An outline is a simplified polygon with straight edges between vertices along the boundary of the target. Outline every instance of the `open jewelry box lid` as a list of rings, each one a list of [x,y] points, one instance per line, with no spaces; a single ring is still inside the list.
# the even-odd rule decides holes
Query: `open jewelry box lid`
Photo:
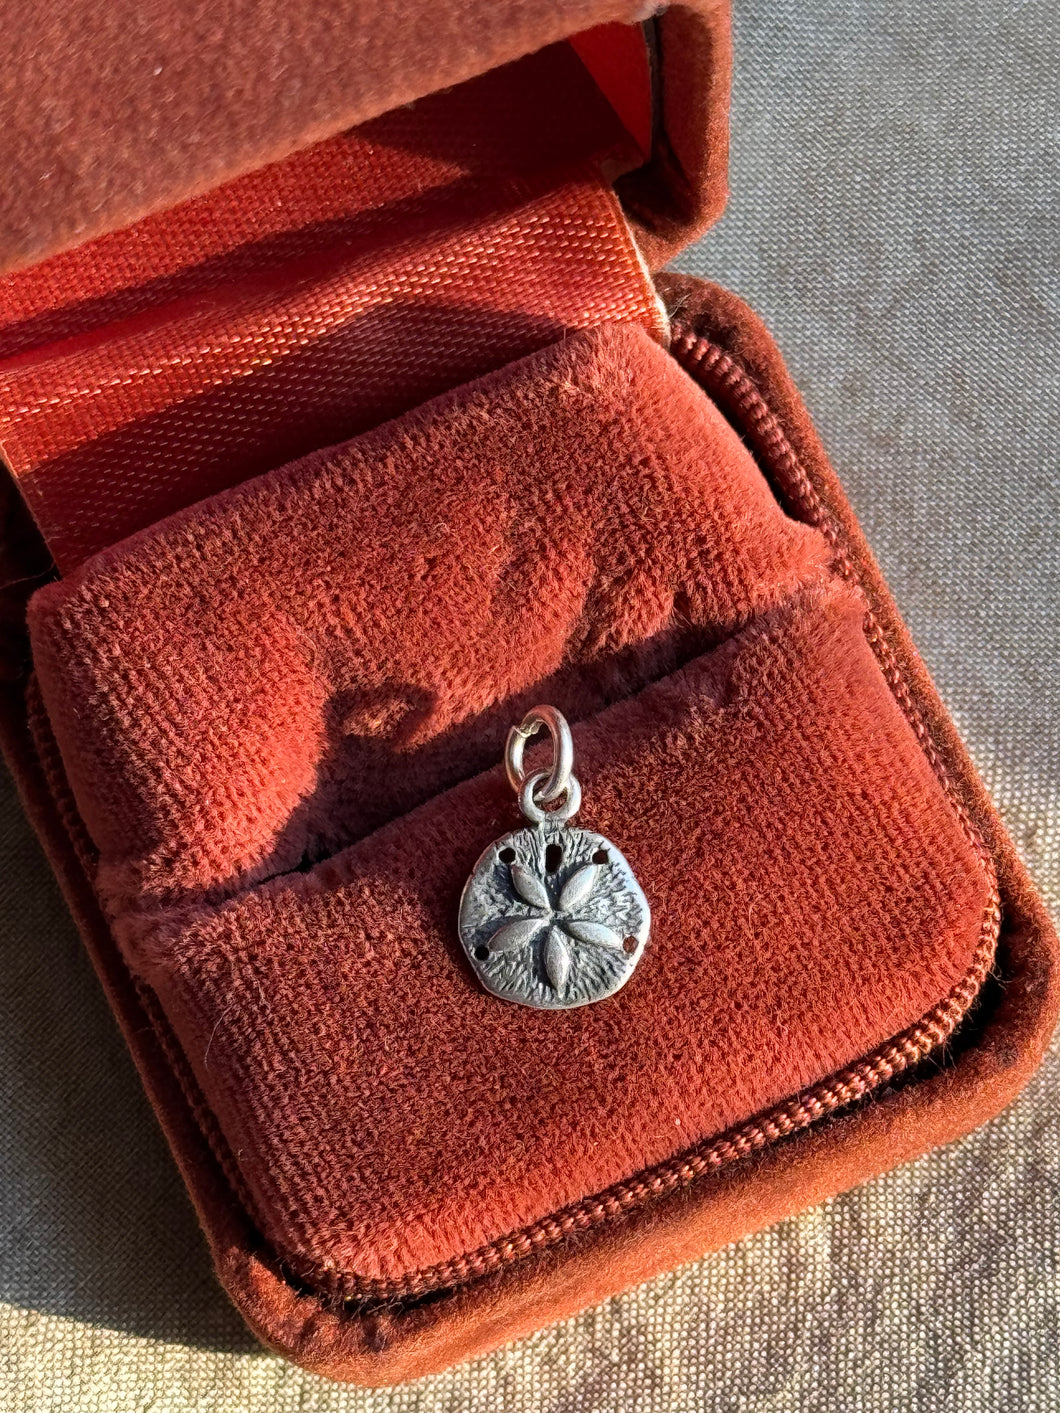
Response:
[[[703,232],[724,207],[730,65],[727,0],[696,0],[655,13],[640,0],[566,0],[563,4],[536,5],[517,0],[411,0],[395,6],[361,0],[245,0],[221,7],[115,0],[105,6],[43,0],[29,25],[17,7],[6,3],[5,32],[14,40],[0,76],[0,127],[5,135],[5,178],[0,190],[0,271],[18,269],[122,227],[415,100],[567,39],[643,146],[645,163],[618,179],[617,188],[646,259],[655,268]]]

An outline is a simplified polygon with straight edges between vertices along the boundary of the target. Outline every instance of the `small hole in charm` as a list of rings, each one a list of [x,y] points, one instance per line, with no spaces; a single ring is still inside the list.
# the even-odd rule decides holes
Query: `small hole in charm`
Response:
[[[636,951],[638,944],[637,938],[630,936],[625,939],[623,943],[623,950],[628,954],[632,954]]]
[[[514,848],[506,847],[499,851],[498,857],[501,862],[508,864],[514,862],[516,856]]]
[[[489,957],[490,953],[489,947],[486,945],[480,945],[475,948],[474,955],[478,960],[483,961]]]
[[[595,851],[592,856],[592,863],[599,865],[606,865],[609,861],[609,855],[606,849],[600,848]]]
[[[545,851],[544,865],[547,873],[555,873],[559,868],[563,858],[563,850],[561,844],[553,842],[547,845]]]

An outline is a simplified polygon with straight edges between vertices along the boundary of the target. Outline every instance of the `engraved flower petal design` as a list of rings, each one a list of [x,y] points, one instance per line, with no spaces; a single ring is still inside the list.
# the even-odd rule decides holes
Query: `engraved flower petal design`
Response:
[[[520,863],[511,863],[510,870],[513,884],[520,897],[532,907],[540,909],[547,913],[551,912],[551,900],[545,883],[530,870]]]
[[[506,923],[492,936],[489,943],[490,951],[503,953],[533,942],[540,932],[543,920],[537,916],[526,919],[520,919]]]
[[[543,938],[542,961],[549,984],[558,994],[563,991],[570,973],[571,955],[570,942],[622,951],[625,939],[609,925],[581,916],[581,910],[590,899],[599,881],[601,867],[593,862],[582,865],[566,880],[554,904],[546,880],[523,863],[514,862],[509,865],[512,884],[516,896],[532,909],[531,916],[502,920],[488,942],[489,953],[505,953],[536,944]]]
[[[562,991],[568,978],[570,966],[570,954],[559,928],[550,926],[545,947],[544,956],[545,971],[552,986],[558,993]]]
[[[622,950],[624,945],[624,939],[610,927],[593,921],[573,919],[566,922],[567,931],[577,940],[592,945]]]

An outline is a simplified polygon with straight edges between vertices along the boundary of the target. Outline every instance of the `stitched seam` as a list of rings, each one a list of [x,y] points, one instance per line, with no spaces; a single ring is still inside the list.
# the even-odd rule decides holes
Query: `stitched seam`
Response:
[[[842,529],[830,513],[798,459],[777,418],[746,371],[728,353],[684,328],[675,337],[671,352],[686,370],[702,379],[716,374],[718,381],[736,394],[742,410],[765,444],[775,448],[773,468],[789,474],[801,499],[810,523],[825,536],[833,550],[835,567],[846,580],[862,588],[860,577],[845,545]],[[996,887],[993,858],[980,832],[972,822],[942,760],[906,680],[899,661],[873,608],[866,606],[865,635],[894,694],[916,736],[990,882]]]

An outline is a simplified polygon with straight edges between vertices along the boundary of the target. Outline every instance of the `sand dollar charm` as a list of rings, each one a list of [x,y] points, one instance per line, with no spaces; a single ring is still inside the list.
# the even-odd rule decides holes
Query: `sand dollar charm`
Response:
[[[554,707],[538,706],[510,731],[505,754],[506,771],[529,825],[499,838],[483,853],[463,891],[459,913],[459,937],[471,964],[485,988],[500,999],[544,1009],[570,1008],[606,999],[625,985],[642,955],[650,930],[650,907],[626,859],[608,838],[568,823],[580,807],[581,791],[573,772],[573,742],[567,721]],[[526,740],[543,726],[550,732],[555,750],[552,770],[525,775],[522,766]]]

